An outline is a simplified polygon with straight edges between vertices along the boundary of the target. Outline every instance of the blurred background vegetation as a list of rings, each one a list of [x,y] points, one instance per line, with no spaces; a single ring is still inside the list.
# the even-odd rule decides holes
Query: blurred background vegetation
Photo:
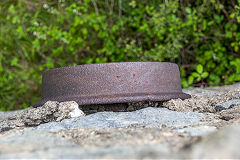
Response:
[[[0,110],[9,110],[26,108],[40,99],[40,95],[41,75],[44,70],[59,67],[90,63],[118,62],[127,61],[168,61],[177,63],[180,67],[182,82],[183,87],[209,86],[229,84],[240,81],[240,16],[239,12],[240,6],[240,0],[126,0],[73,0],[69,1],[61,0],[2,0],[0,3]]]

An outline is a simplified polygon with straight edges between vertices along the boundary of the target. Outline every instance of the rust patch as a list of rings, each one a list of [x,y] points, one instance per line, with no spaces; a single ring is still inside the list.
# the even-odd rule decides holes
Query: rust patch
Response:
[[[152,95],[153,94],[149,93],[148,96],[151,97]]]
[[[133,78],[136,78],[136,74],[133,74]]]

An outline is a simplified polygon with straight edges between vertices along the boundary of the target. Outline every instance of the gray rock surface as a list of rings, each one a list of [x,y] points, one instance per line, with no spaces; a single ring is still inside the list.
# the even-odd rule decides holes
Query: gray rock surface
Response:
[[[37,130],[33,131],[29,129],[16,132],[13,132],[6,134],[0,136],[0,141],[1,147],[0,154],[0,158],[52,158],[56,159],[63,158],[136,158],[154,158],[158,157],[167,158],[171,155],[170,157],[175,158],[179,156],[176,151],[197,140],[184,134],[172,132],[170,128],[160,125],[158,128],[146,126],[133,126],[125,128],[92,129],[80,130],[66,130],[53,133]],[[170,138],[173,140],[169,143]]]
[[[104,128],[121,127],[125,127],[136,124],[145,124],[155,126],[153,125],[163,124],[172,127],[176,127],[193,125],[211,123],[206,121],[203,123],[202,119],[207,116],[211,116],[213,114],[205,113],[196,113],[191,111],[187,111],[179,112],[169,110],[165,108],[155,108],[150,107],[131,112],[101,112],[93,114],[83,117],[79,117],[72,119],[66,119],[60,122],[53,122],[42,124],[35,129],[55,131],[62,129],[66,129],[75,128],[79,129],[86,128]]]
[[[37,108],[29,108],[23,111],[11,112],[0,112],[0,159],[15,158],[48,158],[53,159],[68,158],[115,159],[141,159],[149,158],[154,159],[165,158],[182,159],[197,158],[235,158],[239,159],[240,133],[240,105],[237,103],[240,98],[240,83],[234,85],[208,88],[196,88],[183,90],[192,95],[192,98],[184,100],[177,99],[168,101],[163,103],[155,102],[141,102],[122,105],[120,111],[133,111],[131,112],[102,112],[108,110],[112,107],[118,110],[119,105],[97,106],[89,106],[89,112],[94,113],[83,117],[83,114],[75,102],[48,102],[44,106]],[[220,105],[224,106],[228,109],[217,109]],[[95,110],[101,112],[95,113]]]
[[[233,120],[237,120],[240,119],[240,105],[238,105],[234,107],[226,110],[222,110],[222,111],[218,113],[219,118],[227,121]]]
[[[187,93],[191,95],[199,96],[204,97],[214,96],[218,94],[225,93],[221,90],[214,90],[211,88],[189,88],[187,89],[183,89],[183,92]]]
[[[240,83],[234,83],[236,84],[222,86],[212,87],[208,87],[204,89],[209,89],[215,91],[227,92],[230,91],[240,91]]]
[[[88,148],[81,146],[69,141],[65,136],[64,138],[60,135],[52,134],[45,131],[34,131],[30,132],[24,132],[20,135],[12,135],[4,137],[5,140],[3,141],[0,140],[1,145],[4,146],[0,151],[0,159],[13,158],[27,158],[36,159],[40,158],[55,159],[65,158],[69,159],[82,158],[80,159],[87,158],[116,158],[120,157],[124,158],[133,157],[131,158],[153,156],[151,154],[153,150],[160,151],[158,154],[160,156],[165,156],[169,155],[168,145],[146,146],[140,146],[136,147],[126,146],[120,146],[101,148]]]
[[[195,158],[203,158],[212,159],[210,158],[219,159],[239,159],[240,157],[239,147],[240,143],[240,125],[235,125],[237,126],[231,126],[223,129],[215,133],[203,138],[204,139],[192,147],[192,157]]]
[[[217,128],[214,126],[203,126],[205,125],[201,126],[193,127],[185,128],[177,129],[177,132],[181,133],[185,133],[191,136],[203,136],[211,133],[217,131]]]
[[[219,111],[232,108],[235,106],[240,105],[240,99],[234,99],[229,101],[228,101],[221,104],[217,104],[215,108],[218,112]]]
[[[3,112],[5,111],[0,111],[0,120],[3,120],[13,116],[20,113],[24,111],[25,110],[18,110],[16,111],[9,111]]]

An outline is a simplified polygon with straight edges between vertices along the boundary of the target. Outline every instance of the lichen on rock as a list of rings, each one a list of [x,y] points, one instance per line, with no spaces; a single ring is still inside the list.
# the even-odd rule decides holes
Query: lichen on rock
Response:
[[[36,108],[31,107],[13,116],[8,117],[5,119],[0,121],[0,132],[9,130],[14,128],[21,127],[27,127],[36,126],[43,123],[46,123],[54,121],[60,121],[64,119],[71,118],[79,116],[83,116],[84,114],[78,107],[77,103],[73,101],[65,102],[61,102],[61,103],[54,101],[47,101],[43,106]]]
[[[224,108],[219,109],[219,105],[234,99],[240,99],[240,92],[238,91],[229,91],[225,93],[220,93],[213,96],[206,96],[192,95],[192,97],[188,99],[183,100],[179,99],[174,99],[164,102],[162,106],[168,108],[168,109],[181,112],[181,111],[188,110],[196,112],[206,112],[215,113],[220,111],[224,109]]]

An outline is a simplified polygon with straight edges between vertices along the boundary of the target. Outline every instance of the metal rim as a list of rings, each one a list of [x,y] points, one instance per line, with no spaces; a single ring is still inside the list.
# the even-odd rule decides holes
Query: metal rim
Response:
[[[164,101],[172,99],[179,99],[177,98],[184,99],[190,98],[192,97],[188,94],[184,93],[158,93],[160,94],[145,95],[147,94],[137,95],[124,95],[126,96],[120,95],[112,96],[112,97],[107,95],[100,98],[90,96],[88,97],[77,96],[75,97],[60,97],[51,99],[51,101],[56,101],[60,102],[69,101],[74,101],[78,103],[80,105],[100,104],[105,104],[124,103],[132,102],[151,101],[156,101],[156,102],[160,101]],[[34,107],[37,107],[42,105],[48,101],[50,100],[48,99],[43,99],[38,102],[39,103],[34,104]],[[88,102],[90,101],[91,103]]]
[[[44,72],[43,77],[43,82],[42,89],[43,87],[42,100],[32,106],[37,107],[42,105],[48,100],[61,102],[66,101],[76,101],[79,105],[100,104],[123,103],[145,101],[166,101],[166,100],[179,98],[183,99],[190,98],[191,96],[182,92],[181,88],[179,70],[177,65],[173,63],[163,62],[121,62],[117,63],[86,64],[84,65],[54,69]],[[107,87],[106,92],[102,92],[103,87]],[[66,79],[59,79],[62,75]],[[130,83],[133,88],[128,88]],[[121,77],[116,77],[117,73]],[[119,90],[119,86],[123,86]],[[141,76],[147,74],[147,76]],[[129,77],[133,75],[133,77]]]

